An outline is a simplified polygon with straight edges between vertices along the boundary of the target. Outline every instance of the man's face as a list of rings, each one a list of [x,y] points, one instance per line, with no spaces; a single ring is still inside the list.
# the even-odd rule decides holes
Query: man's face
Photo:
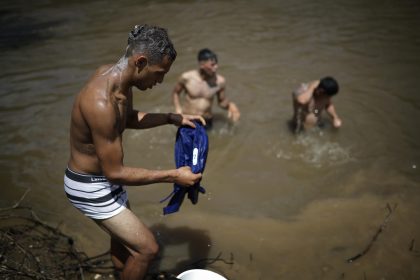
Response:
[[[143,68],[139,74],[139,78],[137,80],[136,87],[143,91],[153,88],[157,84],[163,82],[165,74],[169,72],[172,62],[166,55],[161,62],[157,64],[151,65],[149,63]]]
[[[331,99],[331,95],[330,97],[323,88],[317,87],[314,92],[314,96],[318,99]]]
[[[200,67],[201,70],[208,75],[211,76],[215,75],[218,67],[218,63],[213,59],[208,59],[210,60],[202,61],[199,63]]]
[[[326,96],[325,91],[323,88],[317,87],[314,92],[314,95],[318,97],[321,97]]]

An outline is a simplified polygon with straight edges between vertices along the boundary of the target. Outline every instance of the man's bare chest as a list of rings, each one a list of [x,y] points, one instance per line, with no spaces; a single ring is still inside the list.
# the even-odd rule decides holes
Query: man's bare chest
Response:
[[[211,99],[220,91],[221,87],[215,82],[213,82],[213,83],[202,80],[190,79],[185,85],[186,90],[189,97],[194,98],[202,98]]]
[[[309,103],[308,110],[311,113],[315,113],[313,114],[318,115],[322,113],[322,112],[328,104],[328,99],[322,98],[324,99],[318,99],[312,98]]]

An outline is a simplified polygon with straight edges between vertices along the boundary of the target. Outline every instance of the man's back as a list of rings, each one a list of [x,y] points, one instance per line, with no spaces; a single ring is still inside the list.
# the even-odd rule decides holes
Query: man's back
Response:
[[[72,170],[90,174],[102,174],[92,135],[92,130],[95,129],[101,120],[96,119],[98,114],[98,110],[104,111],[114,117],[115,122],[114,125],[117,125],[118,108],[112,103],[110,92],[112,89],[112,78],[108,74],[104,74],[106,70],[111,66],[105,65],[98,68],[86,85],[79,93],[76,97],[73,107],[71,116],[70,137],[70,145],[71,157],[69,164]],[[120,127],[123,122],[118,122]]]

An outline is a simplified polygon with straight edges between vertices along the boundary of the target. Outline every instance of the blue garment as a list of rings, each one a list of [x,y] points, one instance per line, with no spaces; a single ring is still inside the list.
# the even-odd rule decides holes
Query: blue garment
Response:
[[[190,166],[193,173],[203,173],[205,167],[208,151],[209,144],[208,143],[208,137],[205,128],[198,122],[194,121],[196,128],[185,126],[178,128],[175,146],[175,158],[176,168],[179,168],[183,166]],[[199,192],[205,193],[205,189],[200,184],[201,180],[191,187],[184,187],[174,183],[174,190],[168,197],[160,202],[166,201],[170,196],[171,198],[168,204],[163,210],[164,215],[173,213],[178,211],[183,201],[186,194],[193,204],[197,204]]]

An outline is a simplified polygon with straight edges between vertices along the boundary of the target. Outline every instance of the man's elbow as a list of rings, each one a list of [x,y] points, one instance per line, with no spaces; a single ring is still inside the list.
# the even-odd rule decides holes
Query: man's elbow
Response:
[[[222,100],[218,102],[219,107],[223,108],[221,109],[227,109],[225,110],[229,109],[230,102],[226,100]]]
[[[106,170],[105,168],[104,173],[103,171],[104,175],[110,183],[115,184],[124,184],[124,179],[123,172],[122,168],[120,169]]]

